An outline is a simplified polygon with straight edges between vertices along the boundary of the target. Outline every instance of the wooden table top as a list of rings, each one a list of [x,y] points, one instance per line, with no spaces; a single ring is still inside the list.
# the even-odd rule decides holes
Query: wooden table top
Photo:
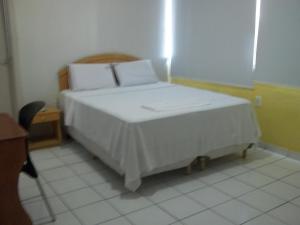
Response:
[[[0,113],[0,141],[1,141],[20,138],[25,137],[27,136],[27,132],[8,114],[4,113]]]

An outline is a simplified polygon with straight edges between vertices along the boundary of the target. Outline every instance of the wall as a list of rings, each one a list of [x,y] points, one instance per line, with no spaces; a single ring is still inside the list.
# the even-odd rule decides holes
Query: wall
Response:
[[[2,10],[3,9],[0,9],[0,112],[3,112],[12,113],[11,97],[10,92],[10,79],[7,67],[7,65],[5,65],[6,59],[6,47],[4,29]],[[2,7],[2,5],[0,5],[0,7]]]
[[[197,88],[201,88],[215,91],[249,99],[254,103],[255,96],[262,96],[262,107],[255,107],[257,115],[262,132],[262,136],[261,141],[278,146],[300,153],[300,88],[293,88],[285,86],[274,85],[255,82],[253,89],[209,83],[176,77],[172,79],[174,83],[176,83]]]
[[[85,55],[92,54],[97,52],[97,38],[98,26],[92,22],[98,20],[96,1],[90,0],[89,1],[75,0],[70,1],[64,0],[43,1],[29,0],[24,1],[20,0],[14,0],[10,2],[11,8],[11,14],[13,18],[12,25],[14,40],[13,39],[16,77],[18,84],[19,107],[27,102],[40,99],[47,101],[48,104],[55,104],[58,92],[57,85],[57,78],[56,73],[62,66]]]
[[[12,112],[11,98],[10,94],[9,83],[9,75],[6,66],[0,65],[0,112],[5,112],[11,114]]]
[[[126,1],[120,0],[27,0],[10,0],[10,12],[12,19],[13,44],[14,48],[16,78],[18,95],[18,106],[34,100],[43,100],[50,104],[56,104],[58,92],[57,72],[64,66],[80,58],[90,55],[107,52],[122,52],[153,59],[156,63],[157,69],[163,70],[163,61],[159,58],[161,46],[161,36],[162,32],[161,21],[163,7],[161,7],[162,0],[128,0]]]

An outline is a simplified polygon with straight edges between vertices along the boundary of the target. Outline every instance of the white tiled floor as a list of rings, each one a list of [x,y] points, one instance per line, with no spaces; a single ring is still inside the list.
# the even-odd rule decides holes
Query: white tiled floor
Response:
[[[239,155],[233,155],[212,161],[205,171],[194,170],[192,175],[186,176],[183,169],[161,174],[144,179],[142,187],[135,193],[131,193],[123,187],[122,178],[108,168],[99,160],[95,159],[80,145],[73,142],[61,146],[31,153],[34,162],[39,171],[41,181],[46,190],[47,195],[57,217],[57,221],[48,225],[170,225],[237,225],[241,224],[250,225],[300,225],[300,162],[260,149],[250,151],[247,160],[242,160]],[[21,174],[19,184],[20,195],[24,206],[35,223],[45,222],[50,219],[44,203],[40,197],[35,181]]]

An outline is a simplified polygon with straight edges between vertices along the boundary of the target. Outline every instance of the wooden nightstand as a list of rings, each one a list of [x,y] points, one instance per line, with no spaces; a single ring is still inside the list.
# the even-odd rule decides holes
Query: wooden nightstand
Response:
[[[29,145],[29,149],[31,150],[41,148],[49,147],[53,146],[60,145],[62,140],[62,136],[60,120],[60,115],[61,111],[55,107],[51,107],[49,106],[47,107],[46,107],[45,111],[40,111],[34,118],[32,122],[33,125],[49,123],[52,127],[53,129],[53,133],[54,133],[52,137],[39,137],[38,139],[32,140],[30,141]]]

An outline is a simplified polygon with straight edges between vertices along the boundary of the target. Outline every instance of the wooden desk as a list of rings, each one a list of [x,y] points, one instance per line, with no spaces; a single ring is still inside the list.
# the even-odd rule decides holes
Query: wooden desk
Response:
[[[23,164],[26,159],[26,140],[27,134],[8,114],[4,114],[0,113],[0,225],[31,225],[32,223],[29,217],[23,208],[20,201],[18,193],[18,182],[19,174],[22,168]]]

